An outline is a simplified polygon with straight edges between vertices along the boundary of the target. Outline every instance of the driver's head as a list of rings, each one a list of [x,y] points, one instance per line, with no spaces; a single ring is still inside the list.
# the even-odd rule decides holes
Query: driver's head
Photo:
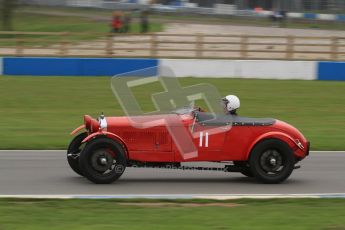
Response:
[[[227,95],[226,97],[222,98],[222,102],[224,109],[225,112],[228,113],[233,114],[231,113],[236,113],[236,111],[239,107],[240,109],[240,101],[238,97],[234,95]]]

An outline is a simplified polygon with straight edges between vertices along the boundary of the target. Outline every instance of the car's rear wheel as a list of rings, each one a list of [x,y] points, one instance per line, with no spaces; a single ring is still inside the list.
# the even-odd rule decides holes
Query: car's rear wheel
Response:
[[[84,176],[83,175],[79,166],[79,157],[82,150],[84,146],[84,144],[82,144],[82,141],[87,137],[87,133],[81,133],[75,137],[74,138],[69,145],[67,151],[67,160],[69,165],[74,172],[82,176]]]
[[[287,143],[277,139],[266,139],[257,144],[254,148],[251,153],[249,162],[251,171],[256,178],[261,182],[270,184],[283,182],[285,180],[290,176],[294,168],[295,161],[292,150]]]
[[[254,177],[253,173],[252,173],[250,168],[248,162],[244,161],[235,161],[233,162],[235,166],[240,167],[241,169],[240,173],[241,173],[246,176],[249,177]]]
[[[111,139],[104,137],[91,140],[85,147],[80,155],[79,164],[84,176],[91,181],[98,184],[106,184],[111,183],[118,179],[123,173],[126,167],[127,162],[124,149],[121,144]]]

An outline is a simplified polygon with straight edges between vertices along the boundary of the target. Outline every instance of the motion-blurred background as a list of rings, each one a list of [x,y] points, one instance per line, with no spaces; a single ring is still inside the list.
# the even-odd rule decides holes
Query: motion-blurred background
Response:
[[[162,67],[170,68],[184,86],[203,82],[215,85],[222,95],[237,94],[241,100],[240,115],[256,117],[272,117],[284,120],[299,128],[311,141],[313,150],[343,150],[345,131],[338,127],[344,127],[345,101],[344,93],[345,67],[345,0],[223,0],[158,1],[60,0],[0,0],[1,5],[0,58],[0,102],[1,107],[0,120],[0,149],[65,149],[69,139],[68,132],[81,123],[82,114],[98,115],[103,111],[107,116],[124,114],[111,92],[109,77],[129,71],[136,71],[143,68]],[[144,111],[154,110],[150,94],[161,91],[162,87],[154,84],[145,88],[134,89]]]
[[[208,0],[178,1],[150,1],[68,0],[60,1],[38,0],[1,0],[1,12],[2,30],[0,39],[0,51],[2,55],[61,56],[100,56],[161,57],[206,58],[242,58],[268,59],[272,58],[287,59],[344,59],[345,55],[343,47],[345,41],[340,37],[344,34],[334,30],[344,30],[345,18],[345,1],[339,0],[276,0],[212,1]],[[291,28],[307,29],[311,28],[333,30],[329,32],[296,30]]]
[[[344,152],[332,153],[328,151],[345,149],[345,0],[146,0],[0,0],[0,151],[0,191],[0,195],[31,194],[94,194],[83,198],[101,198],[100,194],[165,194],[171,194],[182,189],[192,194],[256,193],[281,194],[315,193],[328,192],[323,199],[275,199],[217,201],[209,200],[147,200],[143,199],[125,200],[90,200],[70,199],[62,200],[36,199],[0,199],[0,229],[100,229],[104,228],[123,229],[324,229],[332,230],[345,229],[345,212],[344,199],[334,199],[339,192],[338,197],[344,197]],[[86,113],[96,117],[102,112],[107,116],[116,116],[124,114],[111,91],[110,82],[112,76],[142,69],[154,69],[157,76],[162,68],[168,68],[178,77],[181,86],[190,86],[201,83],[209,83],[216,87],[222,96],[235,93],[241,100],[240,116],[277,118],[296,126],[311,142],[311,149],[327,151],[319,153],[312,152],[298,172],[286,183],[272,186],[259,184],[245,177],[202,173],[192,176],[186,172],[172,173],[154,169],[148,179],[143,171],[134,171],[118,183],[105,186],[91,184],[68,169],[64,151],[39,153],[35,150],[65,150],[72,137],[68,134],[83,122],[81,117]],[[143,111],[155,111],[150,95],[164,90],[161,85],[153,83],[140,87],[133,87],[133,91]]]

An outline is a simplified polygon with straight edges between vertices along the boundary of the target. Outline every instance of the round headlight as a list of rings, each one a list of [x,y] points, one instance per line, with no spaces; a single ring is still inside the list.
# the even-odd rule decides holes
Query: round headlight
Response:
[[[99,118],[99,123],[100,127],[102,130],[106,130],[107,128],[107,122],[105,117],[104,116]]]

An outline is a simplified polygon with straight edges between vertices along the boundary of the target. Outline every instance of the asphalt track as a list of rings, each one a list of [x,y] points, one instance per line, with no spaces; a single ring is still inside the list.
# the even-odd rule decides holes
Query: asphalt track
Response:
[[[121,195],[125,196],[138,195],[152,195],[156,194],[173,196],[179,194],[191,195],[195,194],[202,195],[223,194],[227,195],[236,194],[280,194],[284,195],[295,194],[345,194],[345,152],[311,152],[310,156],[300,163],[301,168],[294,171],[290,178],[282,184],[270,185],[257,183],[254,179],[245,177],[240,174],[208,171],[184,171],[160,169],[127,168],[123,176],[113,184],[105,185],[96,185],[77,175],[67,166],[65,151],[6,151],[0,151],[0,196],[7,195],[101,195]],[[203,166],[213,166],[213,163],[203,163]]]

